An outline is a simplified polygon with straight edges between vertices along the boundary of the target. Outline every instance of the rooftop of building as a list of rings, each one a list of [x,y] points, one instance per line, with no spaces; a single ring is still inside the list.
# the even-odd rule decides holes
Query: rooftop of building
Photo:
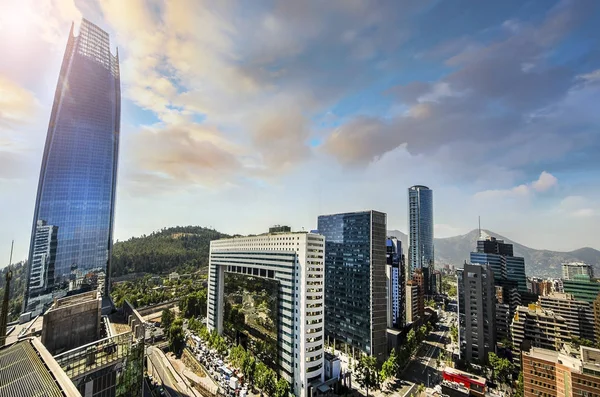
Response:
[[[567,321],[563,317],[555,313],[553,310],[549,309],[542,308],[538,305],[533,303],[527,306],[517,306],[517,312],[521,311],[525,311],[530,315],[534,315],[542,317],[550,317],[555,318],[562,321]]]
[[[287,235],[294,235],[319,234],[311,232],[302,230],[302,231],[278,232],[266,232],[261,234],[241,236],[237,236],[219,239],[214,241],[226,241],[233,240],[252,239],[262,237],[267,237],[271,236],[276,237],[281,237]]]
[[[37,338],[29,338],[0,348],[0,395],[5,396],[23,397],[34,396],[61,397],[81,397],[81,395],[66,374]]]
[[[97,291],[89,291],[74,295],[65,297],[64,298],[56,299],[53,305],[48,312],[69,306],[72,306],[89,302],[94,301],[101,300],[101,294]]]
[[[353,215],[364,214],[369,213],[373,213],[386,214],[385,212],[374,210],[361,210],[359,211],[355,211],[340,213],[319,215],[318,218],[334,216]]]
[[[568,345],[564,345],[560,351],[551,350],[537,347],[533,347],[528,351],[523,351],[523,356],[562,365],[577,373],[600,373],[600,349],[590,348],[591,347],[580,346],[579,352],[571,351]]]
[[[585,262],[564,262],[566,263],[562,263],[562,266],[566,266],[581,267],[591,267],[592,265],[584,263]]]
[[[24,338],[30,336],[38,335],[41,331],[43,323],[43,316],[37,316],[24,323],[20,324],[9,325],[7,328],[7,332],[6,345],[11,344],[15,342],[20,338]]]

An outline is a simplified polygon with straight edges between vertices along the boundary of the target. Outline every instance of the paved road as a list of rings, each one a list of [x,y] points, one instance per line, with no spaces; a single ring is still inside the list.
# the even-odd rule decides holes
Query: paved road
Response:
[[[172,397],[182,397],[195,394],[189,393],[182,393],[181,390],[186,390],[186,386],[182,385],[183,381],[176,379],[180,377],[172,368],[164,354],[160,350],[153,346],[148,346],[147,356],[151,363],[153,368],[152,373],[155,379],[160,380],[166,392]]]
[[[441,374],[436,367],[436,360],[440,353],[444,348],[445,343],[450,343],[449,330],[452,317],[447,314],[446,319],[439,322],[438,327],[430,333],[419,349],[416,356],[411,362],[403,373],[400,379],[418,384],[423,384],[430,387],[441,382]]]

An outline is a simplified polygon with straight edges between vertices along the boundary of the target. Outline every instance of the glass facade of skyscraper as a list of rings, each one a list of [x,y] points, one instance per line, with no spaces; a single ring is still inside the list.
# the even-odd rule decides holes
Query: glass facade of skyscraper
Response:
[[[423,269],[423,273],[425,280],[426,293],[429,294],[429,266],[433,267],[434,259],[434,240],[433,201],[432,190],[425,186],[416,185],[409,188],[408,190],[409,250],[409,265],[407,268],[407,279],[411,279],[415,269]]]
[[[527,292],[524,257],[513,256],[513,245],[497,239],[493,237],[489,237],[485,239],[479,239],[477,243],[477,252],[470,252],[470,262],[480,264],[489,264],[494,273],[494,278],[497,286],[503,280],[509,280],[515,282],[518,288],[519,292]]]
[[[53,266],[53,282],[45,288],[44,294],[59,297],[81,289],[100,288],[107,294],[111,251],[120,126],[120,83],[118,57],[111,54],[108,34],[85,19],[81,23],[79,35],[75,36],[71,28],[56,90],[42,162],[35,208],[29,259],[31,264],[36,238],[36,225],[42,221],[57,228],[56,245],[56,256]],[[27,300],[31,293],[28,280]]]
[[[385,355],[387,347],[386,335],[387,315],[386,276],[385,272],[386,260],[386,214],[374,211],[318,216],[318,232],[325,236],[325,328],[332,344],[334,340],[357,348],[365,353],[379,357]]]

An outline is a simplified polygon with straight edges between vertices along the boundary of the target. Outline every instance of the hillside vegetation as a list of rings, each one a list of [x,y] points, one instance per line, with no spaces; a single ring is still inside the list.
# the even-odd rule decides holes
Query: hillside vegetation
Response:
[[[481,230],[486,234],[503,240],[507,243],[513,244],[514,254],[525,258],[526,272],[527,276],[552,277],[561,277],[563,262],[570,262],[581,261],[593,265],[596,275],[600,275],[600,251],[587,247],[567,252],[563,252],[540,249],[534,249],[521,244],[490,230]],[[476,249],[479,230],[475,229],[466,234],[452,237],[434,239],[435,259],[436,265],[451,264],[461,268],[464,262],[470,260],[470,252]],[[398,230],[388,230],[388,234],[401,239],[405,255],[408,251],[408,239],[405,233]]]
[[[224,238],[229,236],[212,229],[195,226],[176,226],[160,230],[149,235],[144,235],[140,237],[134,237],[128,240],[116,242],[113,247],[112,270],[112,277],[118,277],[133,273],[143,273],[162,274],[174,271],[185,273],[195,272],[201,267],[208,265],[210,241],[217,239]]]

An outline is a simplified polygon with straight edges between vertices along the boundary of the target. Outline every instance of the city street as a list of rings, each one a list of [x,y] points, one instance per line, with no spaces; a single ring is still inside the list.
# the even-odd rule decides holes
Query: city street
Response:
[[[446,313],[446,318],[438,323],[437,327],[430,333],[419,349],[415,357],[401,375],[402,380],[418,384],[423,384],[430,387],[441,382],[441,373],[436,366],[439,355],[444,348],[445,343],[450,344],[450,339],[449,332],[451,323],[455,317],[450,313]]]

